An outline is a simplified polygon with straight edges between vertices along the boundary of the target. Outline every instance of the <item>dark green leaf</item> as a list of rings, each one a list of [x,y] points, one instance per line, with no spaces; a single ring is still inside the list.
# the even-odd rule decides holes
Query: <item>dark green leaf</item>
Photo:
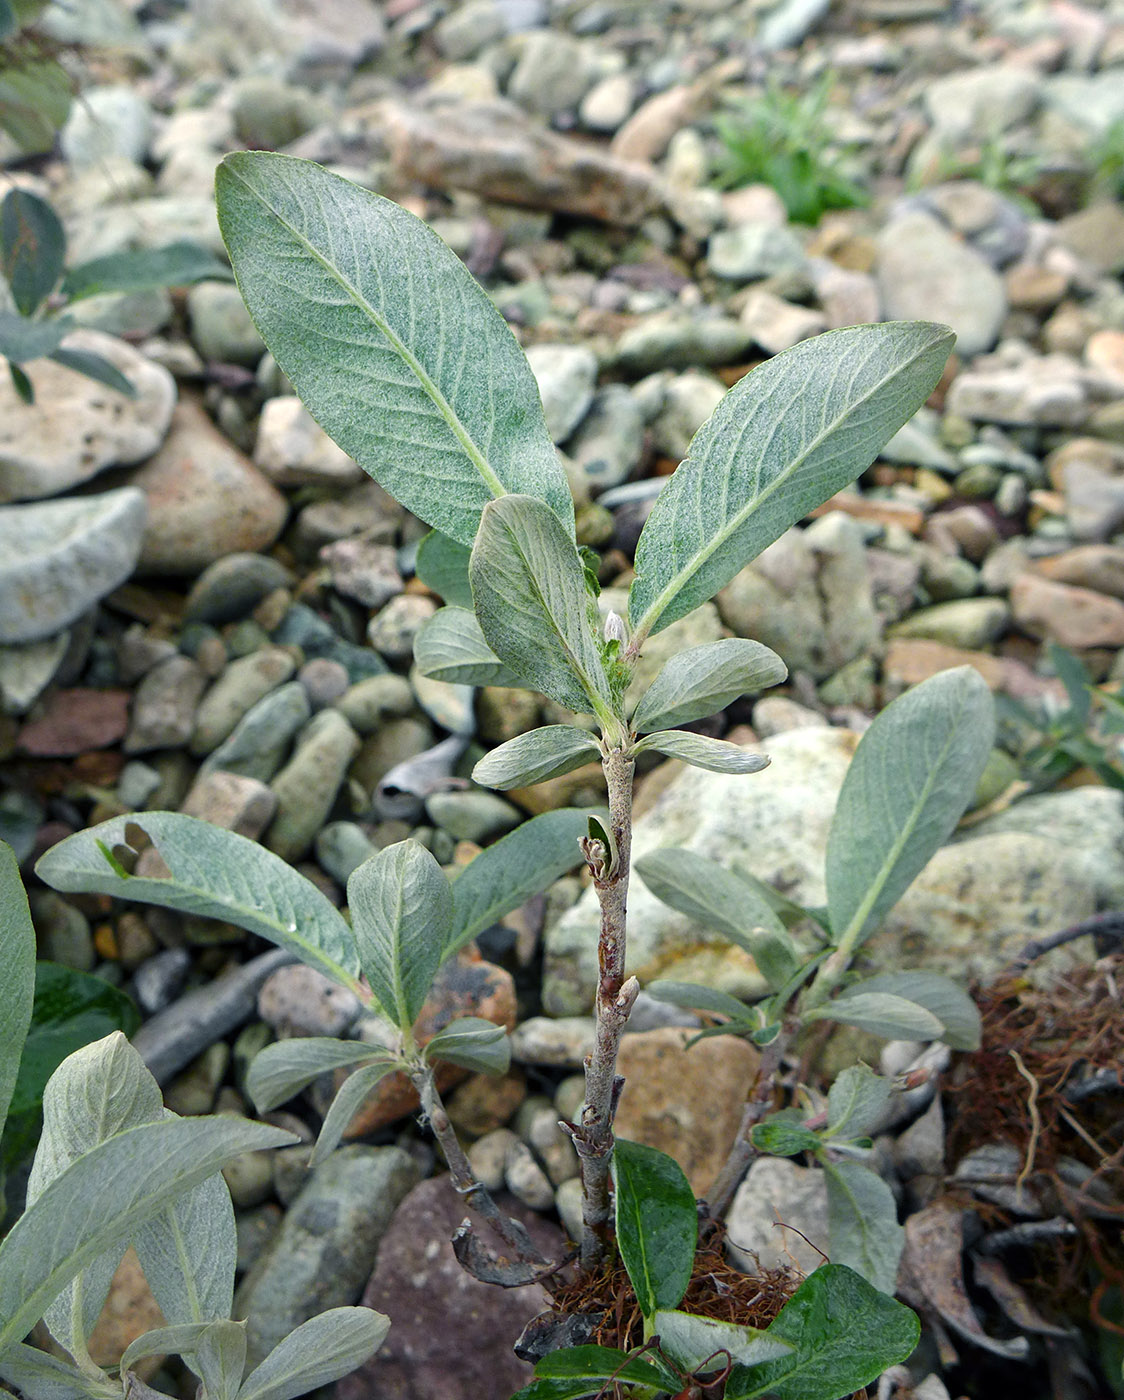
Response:
[[[824,1164],[827,1186],[830,1241],[833,1261],[850,1267],[883,1293],[892,1295],[895,1291],[898,1266],[905,1238],[904,1229],[898,1224],[896,1204],[890,1188],[882,1178],[863,1164],[855,1161]]]
[[[677,1381],[675,1373],[661,1363],[657,1357],[634,1357],[622,1350],[593,1345],[584,1345],[551,1352],[536,1365],[535,1376],[541,1379],[570,1379],[604,1383],[612,1379],[663,1388]]]
[[[780,1400],[839,1400],[878,1378],[889,1367],[905,1360],[916,1346],[921,1330],[915,1314],[874,1288],[846,1266],[830,1264],[817,1269],[802,1284],[767,1330],[766,1335],[789,1343],[796,1349],[791,1356],[748,1367],[736,1366],[727,1383],[726,1400],[754,1400],[766,1394]]]
[[[106,386],[133,400],[137,397],[137,390],[131,381],[108,360],[94,352],[66,347],[62,347],[50,353],[48,357],[60,365]]]
[[[308,161],[268,152],[240,152],[224,158],[216,177],[219,220],[241,291],[262,337],[313,415],[342,448],[410,511],[466,546],[472,546],[484,504],[511,491],[545,500],[572,539],[574,507],[565,474],[546,427],[536,382],[521,349],[489,297],[442,239],[408,211]]]
[[[1057,677],[1063,682],[1070,704],[1070,718],[1075,727],[1083,727],[1088,721],[1092,704],[1091,682],[1089,674],[1083,662],[1071,652],[1051,640],[1047,645],[1049,659]]]
[[[55,288],[62,274],[66,242],[63,227],[52,206],[45,200],[25,190],[11,189],[0,204],[0,271],[8,283],[17,310],[24,316],[32,316]]]
[[[539,498],[508,494],[485,505],[470,560],[470,576],[477,619],[491,650],[528,685],[576,711],[594,711],[603,722],[612,716],[611,695],[592,618],[596,608],[586,593],[582,566],[574,544],[555,512]]]
[[[443,954],[448,957],[498,920],[553,883],[583,860],[578,843],[586,833],[589,810],[566,808],[538,815],[475,856],[453,882],[453,928]]]
[[[425,1057],[429,1062],[448,1061],[476,1072],[503,1074],[510,1068],[511,1046],[505,1027],[478,1017],[462,1017],[452,1021],[435,1035],[425,1046]]]
[[[471,548],[436,530],[432,530],[420,541],[415,562],[415,573],[424,584],[443,599],[446,604],[471,611],[473,604],[468,572]]]
[[[486,787],[502,790],[529,786],[566,773],[596,760],[600,754],[599,742],[587,731],[570,725],[551,725],[538,728],[506,742],[490,752],[476,764],[472,776],[474,781]]]
[[[0,40],[6,39],[15,32],[18,26],[18,20],[10,0],[0,0]]]
[[[762,771],[769,763],[768,757],[762,754],[749,752],[739,746],[723,740],[710,738],[683,730],[667,730],[648,734],[634,744],[633,751],[637,754],[647,751],[656,751],[706,770],[729,774],[750,774]]]
[[[745,694],[755,693],[786,679],[787,668],[781,658],[761,643],[739,638],[729,638],[682,651],[670,659],[641,698],[631,719],[633,729],[639,733],[668,729],[714,714]]]
[[[63,282],[62,291],[72,303],[90,296],[113,292],[132,292],[167,287],[187,286],[203,280],[232,281],[233,276],[228,265],[199,243],[183,240],[158,248],[134,249],[108,255],[79,265],[69,270]]]
[[[738,571],[800,519],[863,472],[880,449],[917,410],[936,386],[955,339],[947,327],[923,323],[889,323],[836,330],[803,342],[758,366],[731,389],[692,441],[688,455],[659,496],[641,534],[635,557],[636,577],[630,590],[629,609],[634,635],[643,638],[690,612],[721,589]]]
[[[72,323],[66,318],[47,320],[32,320],[15,312],[0,309],[0,354],[13,363],[19,364],[45,356],[55,351],[72,327]]]
[[[16,364],[9,362],[8,369],[10,378],[18,396],[25,404],[30,405],[34,403],[34,388],[26,373]]]
[[[822,1145],[819,1135],[794,1119],[775,1116],[756,1124],[751,1131],[751,1143],[761,1152],[780,1157],[791,1157],[807,1151],[816,1152]]]
[[[423,624],[415,636],[414,655],[418,668],[423,675],[450,683],[518,687],[524,684],[496,655],[489,646],[474,613],[462,607],[448,606],[439,610]]]
[[[612,1165],[615,1194],[615,1211],[618,1248],[644,1315],[650,1318],[657,1310],[677,1308],[692,1274],[697,1238],[697,1215],[695,1197],[684,1173],[674,1159],[653,1148],[618,1138],[615,1144]]]

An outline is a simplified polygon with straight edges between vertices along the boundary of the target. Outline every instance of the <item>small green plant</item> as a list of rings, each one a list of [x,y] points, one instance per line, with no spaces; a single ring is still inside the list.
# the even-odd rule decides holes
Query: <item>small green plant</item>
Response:
[[[60,62],[56,46],[37,30],[35,22],[46,7],[47,0],[0,0],[0,131],[6,132],[24,155],[38,155],[49,151],[69,112],[73,85],[70,77]]]
[[[839,147],[826,110],[834,78],[826,72],[815,87],[804,93],[788,91],[776,79],[770,79],[761,95],[730,102],[726,113],[715,118],[715,129],[722,146],[714,168],[713,183],[720,189],[734,189],[759,181],[772,187],[781,198],[792,220],[814,226],[826,211],[865,206],[870,200],[865,190],[845,169],[854,152]]]
[[[1092,178],[1092,194],[1094,198],[1124,199],[1124,120],[1117,120],[1092,144],[1089,155]]]
[[[0,1378],[32,1400],[121,1400],[139,1387],[131,1368],[143,1357],[176,1352],[200,1379],[207,1400],[289,1400],[354,1369],[380,1346],[389,1325],[385,1317],[366,1308],[338,1308],[315,1317],[291,1333],[247,1376],[245,1323],[230,1321],[236,1260],[236,1237],[232,1203],[219,1169],[243,1152],[292,1144],[292,1133],[231,1116],[182,1119],[164,1109],[160,1088],[122,1033],[117,1031],[67,1056],[51,1076],[43,1093],[43,1129],[27,1186],[27,1208],[0,1244]],[[35,936],[15,857],[7,845],[0,845],[0,1132],[19,1079],[21,1057],[33,1014]],[[168,1325],[142,1335],[126,1349],[116,1376],[93,1362],[87,1345],[121,1258],[132,1244]],[[66,1360],[24,1343],[24,1337],[42,1318]]]
[[[1053,671],[1066,689],[1066,704],[1051,701],[1025,702],[1001,694],[997,701],[997,713],[1019,762],[1024,779],[1036,790],[1052,787],[1081,768],[1088,768],[1106,785],[1124,790],[1124,687],[1111,690],[1094,686],[1085,665],[1078,657],[1051,641],[1046,648]]]
[[[595,721],[596,733],[577,724],[546,725],[498,747],[476,764],[474,779],[502,791],[544,780],[599,758],[607,781],[608,812],[540,816],[476,857],[452,883],[416,842],[389,847],[355,870],[347,887],[352,927],[309,882],[254,843],[172,812],[117,819],[70,838],[41,858],[38,873],[57,889],[99,891],[227,919],[275,941],[348,988],[389,1024],[386,1047],[317,1037],[268,1046],[252,1063],[247,1086],[260,1110],[281,1103],[326,1070],[356,1064],[325,1117],[315,1154],[330,1151],[363,1097],[392,1068],[409,1074],[459,1190],[505,1245],[499,1259],[466,1227],[453,1241],[459,1260],[476,1276],[515,1285],[552,1268],[472,1176],[435,1086],[434,1061],[502,1071],[510,1054],[502,1029],[466,1018],[419,1046],[413,1027],[438,965],[495,918],[570,868],[578,844],[601,905],[595,1046],[586,1063],[586,1103],[568,1130],[582,1165],[583,1217],[578,1266],[588,1278],[620,1250],[647,1322],[651,1358],[623,1356],[624,1371],[549,1372],[587,1363],[565,1351],[547,1359],[528,1393],[536,1397],[598,1394],[612,1377],[635,1394],[658,1395],[720,1351],[725,1394],[831,1400],[864,1384],[912,1348],[917,1326],[898,1306],[841,1265],[815,1272],[763,1340],[741,1330],[699,1355],[703,1327],[673,1319],[694,1258],[693,1201],[668,1159],[614,1143],[618,1045],[640,986],[626,968],[634,761],[650,751],[723,773],[755,773],[768,763],[762,755],[679,728],[784,678],[784,663],[759,642],[734,638],[681,651],[640,696],[630,686],[646,640],[707,600],[784,531],[858,475],[936,386],[953,340],[947,328],[918,322],[855,327],[806,341],[748,374],[724,399],[656,503],[637,546],[627,617],[600,617],[596,577],[575,543],[573,503],[527,361],[490,300],[447,246],[408,212],[304,160],[258,152],[226,158],[217,175],[219,219],[243,297],[268,346],[312,412],[343,448],[435,532],[420,550],[419,567],[449,601],[420,632],[414,657],[423,673],[463,683],[528,687]],[[802,996],[804,1019],[835,1014],[854,951],[967,806],[989,745],[990,700],[978,679],[958,673],[899,701],[888,750],[895,772],[852,784],[851,822],[865,832],[854,865],[830,875],[833,935],[805,965],[783,927],[754,940],[754,954],[773,988],[781,1044],[790,1001]],[[926,996],[867,989],[868,1013],[897,1011],[936,1036],[956,1019],[927,1010]],[[815,1141],[843,1145],[863,1133],[862,1114],[838,1109]],[[663,1252],[662,1210],[647,1214],[643,1201],[664,1196],[666,1183],[674,1249]],[[163,860],[157,874],[140,863],[150,842]],[[776,1060],[767,1063],[759,1093],[769,1096]]]
[[[0,203],[0,273],[6,281],[12,304],[9,309],[0,304],[0,353],[7,361],[9,374],[20,397],[28,404],[34,401],[33,386],[22,366],[43,356],[133,398],[134,386],[112,363],[96,353],[62,345],[75,323],[65,308],[98,293],[132,291],[187,284],[206,279],[230,280],[230,270],[202,246],[185,240],[157,249],[121,252],[65,269],[66,241],[63,225],[50,203],[27,191],[12,188]]]

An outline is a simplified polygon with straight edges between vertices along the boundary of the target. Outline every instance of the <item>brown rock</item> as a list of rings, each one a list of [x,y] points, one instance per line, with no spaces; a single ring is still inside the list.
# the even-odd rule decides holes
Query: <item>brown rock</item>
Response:
[[[1068,278],[1062,273],[1030,263],[1018,263],[1007,269],[1004,280],[1009,304],[1013,309],[1043,312],[1051,310],[1062,300],[1068,289]]]
[[[734,59],[717,64],[691,83],[674,87],[647,99],[617,131],[610,145],[611,155],[626,161],[655,161],[663,156],[677,131],[691,124],[710,103],[718,89],[725,83],[738,76],[742,68],[740,60]]]
[[[185,814],[203,819],[254,840],[259,838],[272,818],[277,806],[277,796],[269,786],[253,778],[221,770],[200,773],[179,809]]]
[[[709,1039],[685,1049],[691,1032],[670,1026],[623,1036],[617,1068],[626,1081],[615,1125],[617,1135],[662,1150],[675,1158],[686,1173],[697,1196],[705,1197],[720,1172],[736,1135],[745,1102],[761,1059],[758,1051],[744,1041],[729,1037]]]
[[[424,107],[389,100],[379,104],[372,114],[399,176],[437,189],[466,188],[488,199],[586,216],[627,226],[637,226],[659,203],[652,169],[644,164],[627,161],[533,124],[521,109],[504,101]]]
[[[1096,332],[1088,341],[1084,351],[1086,363],[1091,367],[1102,371],[1120,382],[1124,388],[1124,331],[1108,329]]]
[[[523,1073],[516,1069],[501,1077],[482,1073],[474,1074],[456,1088],[448,1100],[447,1105],[450,1120],[458,1132],[473,1137],[480,1137],[507,1124],[526,1097],[527,1088]]]
[[[38,757],[69,757],[94,749],[107,748],[120,742],[127,730],[130,695],[128,691],[79,688],[51,692],[36,709],[32,718],[20,730],[17,742],[19,750]]]
[[[890,500],[864,497],[850,492],[841,492],[809,513],[811,518],[817,518],[835,511],[841,511],[858,519],[869,520],[885,525],[895,524],[903,527],[912,535],[920,535],[926,518],[919,508]]]
[[[107,1298],[88,1344],[90,1357],[101,1367],[117,1366],[127,1346],[147,1331],[167,1325],[164,1316],[153,1296],[134,1250],[130,1247],[126,1252],[113,1277]],[[160,1355],[141,1361],[135,1368],[142,1379],[152,1374],[164,1361]]]
[[[402,1202],[380,1244],[376,1266],[362,1299],[363,1304],[391,1317],[388,1339],[375,1357],[337,1383],[338,1400],[473,1400],[510,1395],[533,1379],[531,1366],[516,1359],[511,1346],[529,1320],[550,1306],[542,1286],[505,1289],[477,1282],[457,1264],[449,1239],[466,1215],[463,1201],[443,1175],[419,1183]],[[508,1197],[500,1197],[499,1205],[528,1228],[533,1242],[547,1258],[560,1259],[565,1245],[558,1228]]]
[[[1016,580],[1011,590],[1010,599],[1015,622],[1024,631],[1040,640],[1051,640],[1071,649],[1081,650],[1093,647],[1124,647],[1124,602],[1087,589],[1053,581],[1028,572]]]
[[[1067,474],[1074,465],[1078,464],[1110,476],[1124,475],[1124,448],[1092,437],[1074,437],[1046,458],[1047,471],[1052,485],[1059,490],[1065,490]]]
[[[125,479],[142,490],[148,499],[149,516],[138,568],[143,572],[178,575],[194,574],[227,553],[263,551],[275,541],[287,517],[286,498],[222,435],[199,404],[185,398],[173,413],[171,429],[162,447],[148,462]]]
[[[1124,548],[1107,544],[1088,544],[1033,562],[1033,571],[1056,582],[1075,585],[1124,600]]]

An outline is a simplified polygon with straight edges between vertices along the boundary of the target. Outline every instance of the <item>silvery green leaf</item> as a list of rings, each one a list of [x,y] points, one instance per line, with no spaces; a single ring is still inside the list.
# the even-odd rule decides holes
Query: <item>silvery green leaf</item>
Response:
[[[163,1327],[149,1330],[131,1342],[122,1355],[120,1363],[120,1373],[124,1374],[137,1361],[148,1357],[175,1354],[186,1358],[192,1356],[200,1337],[214,1324],[208,1322]]]
[[[132,1242],[156,1302],[170,1324],[193,1324],[228,1318],[231,1309],[237,1256],[237,1237],[231,1195],[222,1174],[215,1174],[172,1202],[167,1209],[138,1227]]]
[[[519,687],[523,682],[502,663],[489,646],[474,613],[460,606],[448,606],[439,610],[423,624],[415,636],[414,657],[419,671],[427,677],[455,684]]]
[[[267,1112],[293,1097],[320,1076],[333,1070],[374,1059],[387,1058],[387,1053],[357,1040],[346,1041],[328,1037],[295,1037],[265,1046],[251,1061],[246,1080],[246,1090],[259,1113]]]
[[[570,725],[549,725],[530,731],[504,743],[491,751],[475,765],[472,776],[474,781],[483,786],[501,790],[529,786],[566,773],[596,760],[600,755],[598,741],[588,731]]]
[[[726,1017],[736,1024],[757,1025],[758,1018],[747,1004],[728,994],[716,989],[698,984],[667,979],[660,979],[646,985],[644,991],[654,999],[691,1010],[697,1010]]]
[[[742,695],[756,692],[783,681],[787,675],[787,668],[779,656],[761,643],[739,638],[726,639],[687,649],[673,656],[664,666],[641,698],[631,719],[632,728],[639,733],[671,728],[717,713]]]
[[[367,1096],[385,1077],[400,1067],[393,1061],[378,1060],[365,1063],[345,1078],[335,1095],[323,1122],[309,1164],[315,1166],[324,1161],[340,1142],[350,1122]]]
[[[246,1323],[224,1319],[214,1321],[202,1333],[195,1344],[192,1367],[201,1378],[207,1400],[234,1400],[243,1380],[247,1350]]]
[[[84,1154],[51,1183],[12,1228],[0,1246],[0,1353],[12,1342],[22,1339],[66,1285],[95,1259],[120,1242],[123,1246],[138,1226],[241,1153],[291,1144],[294,1135],[265,1125],[231,1118],[206,1117],[160,1121],[125,1130]]]
[[[749,1365],[771,1360],[789,1354],[793,1349],[789,1343],[768,1336],[764,1331],[748,1326],[675,1310],[656,1311],[652,1321],[652,1332],[659,1335],[660,1349],[687,1373],[701,1372],[706,1362],[717,1356],[716,1370],[723,1360],[717,1353],[727,1352],[734,1363]]]
[[[453,925],[442,955],[445,959],[472,939],[583,861],[578,841],[586,834],[589,809],[563,808],[536,816],[476,855],[453,882]]]
[[[335,1380],[359,1367],[383,1344],[391,1323],[385,1315],[364,1307],[337,1307],[324,1312],[304,1323],[282,1340],[246,1379],[239,1394],[239,1400],[290,1400]]]
[[[549,507],[532,496],[510,495],[485,506],[470,560],[470,576],[476,613],[483,635],[496,655],[528,686],[577,711],[611,715],[611,699],[581,561],[572,539]]]
[[[453,901],[449,883],[434,857],[416,841],[403,841],[387,847],[362,863],[348,878],[347,893],[354,937],[363,971],[374,996],[391,1022],[406,1032],[414,1023],[428,994],[451,930]]]
[[[0,1379],[17,1387],[28,1400],[121,1400],[121,1384],[106,1378],[102,1380],[84,1373],[71,1363],[57,1358],[38,1348],[15,1341],[0,1356]]]
[[[713,595],[786,530],[868,468],[879,450],[925,401],[937,383],[955,338],[945,326],[900,322],[840,329],[805,341],[763,363],[735,384],[693,439],[688,455],[660,494],[640,536],[635,558],[636,578],[630,589],[629,612],[634,636],[644,637],[682,617]]]
[[[890,1188],[881,1177],[861,1163],[845,1161],[825,1164],[831,1256],[833,1263],[850,1267],[882,1292],[891,1295],[895,1292],[898,1267],[906,1233],[898,1223],[896,1205]]]
[[[886,1038],[923,1041],[941,1039],[944,1029],[943,1024],[934,1014],[909,999],[883,992],[866,992],[860,983],[857,988],[804,1012],[804,1020],[829,1020],[852,1026]]]
[[[452,1021],[432,1037],[425,1047],[425,1056],[430,1063],[445,1060],[477,1072],[504,1074],[510,1068],[511,1054],[510,1041],[505,1027],[478,1017],[462,1017]]]
[[[159,1120],[164,1112],[160,1088],[122,1032],[115,1032],[70,1054],[53,1073],[43,1093],[43,1128],[28,1181],[27,1200],[29,1206],[81,1156],[123,1130]],[[70,1281],[44,1312],[45,1323],[56,1340],[73,1355],[80,1355],[103,1307],[113,1275],[124,1251],[124,1243],[117,1243]]]
[[[751,753],[727,741],[709,738],[683,730],[665,730],[647,734],[633,745],[633,751],[637,754],[649,751],[659,752],[705,770],[729,774],[749,774],[762,771],[769,763],[769,758],[759,753]]]
[[[101,893],[228,921],[294,953],[301,960],[352,991],[358,990],[359,963],[348,925],[326,896],[284,860],[253,841],[199,819],[170,811],[119,816],[67,838],[42,855],[35,871],[50,887],[66,892]],[[121,875],[110,858],[115,846],[130,846],[135,827],[153,843],[170,876]]]
[[[720,932],[751,954],[773,991],[784,987],[800,968],[800,960],[789,933],[755,884],[711,859],[681,848],[662,848],[636,860],[636,872],[656,897],[686,916]]]
[[[965,666],[936,674],[902,695],[881,712],[861,738],[841,789],[827,843],[826,881],[829,915],[836,942],[854,950],[869,935],[950,835],[972,799],[992,747],[994,736],[994,704],[986,684],[975,669]]]
[[[10,846],[0,841],[0,1004],[5,1010],[0,1019],[0,1134],[3,1129],[18,1073],[22,1050],[30,1022],[34,996],[36,939],[27,900],[20,877],[18,863]]]
[[[901,997],[920,1006],[939,1020],[943,1028],[939,1038],[952,1049],[969,1051],[979,1049],[981,1032],[980,1013],[969,995],[956,982],[940,974],[923,971],[905,971],[871,976],[854,985],[854,992],[889,994]]]
[[[863,1063],[845,1069],[837,1076],[830,1089],[828,1099],[828,1126],[832,1137],[858,1138],[866,1136],[879,1121],[892,1091],[891,1081],[876,1073]]]
[[[415,574],[426,586],[441,597],[445,603],[463,610],[472,610],[473,604],[468,572],[471,548],[436,530],[432,530],[419,542],[415,562]]]
[[[546,502],[572,538],[574,507],[565,474],[545,425],[536,380],[513,335],[485,292],[441,238],[407,210],[304,160],[272,153],[240,152],[226,157],[215,175],[219,220],[242,296],[266,344],[314,417],[346,452],[413,513],[466,546],[472,544],[484,504],[511,491],[535,496]]]

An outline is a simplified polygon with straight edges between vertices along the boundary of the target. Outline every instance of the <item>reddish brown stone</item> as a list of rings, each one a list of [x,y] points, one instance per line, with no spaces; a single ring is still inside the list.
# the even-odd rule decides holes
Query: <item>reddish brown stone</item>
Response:
[[[128,727],[129,691],[116,690],[73,689],[53,691],[37,708],[35,716],[19,730],[18,747],[22,752],[41,757],[61,757],[78,755],[89,750],[106,748],[120,742]]]
[[[1054,582],[1031,572],[1017,578],[1011,590],[1010,599],[1015,622],[1023,631],[1041,640],[1052,640],[1064,647],[1077,650],[1099,647],[1119,648],[1124,645],[1124,602],[1089,589]]]

